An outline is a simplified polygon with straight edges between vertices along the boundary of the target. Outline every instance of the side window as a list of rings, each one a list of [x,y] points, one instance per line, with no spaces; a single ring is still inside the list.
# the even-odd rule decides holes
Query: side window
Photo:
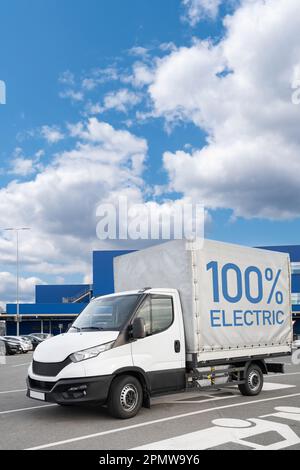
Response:
[[[151,334],[151,307],[149,298],[147,298],[142,305],[138,311],[137,315],[135,316],[138,318],[143,318],[145,322],[145,326],[146,336],[152,335]]]
[[[151,301],[152,323],[152,334],[155,334],[167,329],[173,322],[173,305],[171,297],[165,297],[151,296]]]

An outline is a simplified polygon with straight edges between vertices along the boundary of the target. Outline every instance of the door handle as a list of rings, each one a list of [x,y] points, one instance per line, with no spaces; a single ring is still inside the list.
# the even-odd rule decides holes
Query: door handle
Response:
[[[174,347],[175,353],[179,353],[181,348],[181,345],[179,340],[175,340],[174,343]]]

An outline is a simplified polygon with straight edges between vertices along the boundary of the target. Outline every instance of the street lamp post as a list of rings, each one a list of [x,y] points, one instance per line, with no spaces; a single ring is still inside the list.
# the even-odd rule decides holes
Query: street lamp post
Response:
[[[16,233],[16,309],[17,329],[17,336],[19,336],[20,332],[20,318],[19,297],[19,232],[22,231],[29,230],[31,229],[27,227],[23,227],[17,228],[14,227],[10,228],[3,229],[6,231],[12,231]]]

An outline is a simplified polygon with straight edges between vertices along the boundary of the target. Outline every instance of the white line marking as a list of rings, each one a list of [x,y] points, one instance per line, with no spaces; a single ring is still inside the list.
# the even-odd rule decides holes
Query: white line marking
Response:
[[[274,450],[286,448],[300,443],[300,437],[287,425],[259,419],[251,419],[245,420],[225,418],[226,419],[216,419],[212,421],[213,426],[209,428],[203,429],[190,433],[146,444],[130,450],[200,450],[211,449],[228,443],[238,444],[253,450]],[[264,444],[256,443],[246,439],[264,434],[269,432],[275,432],[283,438],[276,443]]]
[[[87,435],[46,444],[26,449],[27,450],[38,450],[57,446],[70,443],[76,442],[93,438],[107,435],[139,428],[159,423],[171,421],[178,419],[202,414],[229,408],[240,407],[248,405],[254,405],[258,403],[267,402],[281,399],[285,399],[300,396],[300,393],[294,393],[296,394],[285,395],[269,398],[239,403],[205,409],[169,417],[159,419],[115,429],[111,429],[109,430]]]
[[[27,365],[30,365],[31,362],[27,363],[23,363],[15,365],[10,366],[13,368],[14,368]]]
[[[285,389],[290,388],[294,388],[297,386],[293,385],[283,384],[277,383],[265,382],[263,387],[263,391],[271,391]]]
[[[56,404],[48,404],[50,405],[46,405],[31,407],[29,407],[18,409],[4,411],[0,411],[0,415],[4,414],[8,414],[25,411],[30,410],[38,409],[43,408],[57,406]]]
[[[208,402],[212,401],[216,401],[235,398],[240,397],[240,393],[238,391],[237,387],[230,387],[230,393],[232,393],[232,395],[224,397],[218,397],[218,395],[212,396],[214,395],[208,395],[212,398],[203,400],[199,399],[197,401],[197,397],[192,397],[196,399],[192,400],[183,400],[185,399],[179,400],[169,401],[166,403],[171,404],[177,403],[182,404],[195,404],[195,403],[199,404]],[[265,382],[263,386],[263,391],[273,391],[290,388],[296,388],[296,386],[294,385],[281,384],[277,383]],[[234,393],[235,390],[238,393]],[[200,397],[202,396],[201,394]]]
[[[289,376],[300,375],[300,372],[294,372],[296,373],[291,373],[277,374],[267,375],[267,378],[275,377],[278,378],[284,378],[285,376]]]
[[[194,403],[200,404],[215,401],[219,401],[223,400],[236,398],[241,396],[239,392],[238,394],[233,394],[229,396],[224,397],[212,396],[211,398],[203,400],[199,399],[200,400],[194,399],[196,400],[179,400],[167,402],[169,404],[176,404],[178,403],[183,404],[187,404],[191,403],[196,404]]]
[[[0,391],[0,394],[4,394],[15,393],[20,392],[24,392],[28,389],[16,389],[14,390],[4,391]]]

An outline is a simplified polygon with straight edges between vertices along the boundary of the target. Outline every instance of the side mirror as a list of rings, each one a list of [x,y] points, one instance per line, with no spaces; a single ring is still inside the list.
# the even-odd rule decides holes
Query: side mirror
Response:
[[[134,339],[138,339],[145,338],[146,334],[145,327],[145,322],[143,318],[138,317],[134,319],[132,326],[132,336]]]

